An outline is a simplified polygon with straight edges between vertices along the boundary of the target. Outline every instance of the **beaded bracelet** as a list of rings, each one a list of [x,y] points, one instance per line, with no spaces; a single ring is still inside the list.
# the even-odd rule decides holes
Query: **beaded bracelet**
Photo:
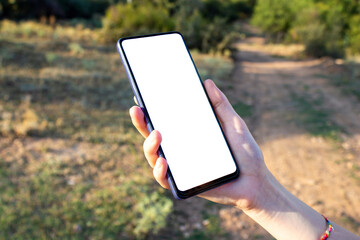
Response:
[[[322,235],[320,239],[320,240],[324,240],[328,239],[332,231],[334,231],[334,227],[333,227],[328,219],[324,216],[323,216],[328,226],[328,227],[324,233]]]

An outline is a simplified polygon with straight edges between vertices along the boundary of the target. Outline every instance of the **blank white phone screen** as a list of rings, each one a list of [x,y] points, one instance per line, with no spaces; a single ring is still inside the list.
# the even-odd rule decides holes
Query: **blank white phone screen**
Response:
[[[148,37],[129,39],[123,41],[122,46],[154,128],[162,133],[162,141],[161,146],[178,189],[184,191],[236,172],[236,166],[202,86],[200,79],[181,36],[175,32],[171,34],[159,35]]]

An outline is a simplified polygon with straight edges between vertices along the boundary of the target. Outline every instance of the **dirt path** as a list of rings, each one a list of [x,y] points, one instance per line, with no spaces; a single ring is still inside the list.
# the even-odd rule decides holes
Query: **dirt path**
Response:
[[[245,119],[263,152],[266,163],[279,181],[291,192],[308,204],[333,220],[359,234],[360,230],[360,180],[359,176],[360,168],[360,104],[353,96],[346,96],[323,76],[329,76],[336,67],[333,61],[327,59],[295,61],[272,57],[262,49],[262,38],[250,38],[238,44],[239,51],[236,56],[236,66],[233,76],[233,88],[228,93],[232,102],[240,101],[253,105],[253,115]],[[318,115],[331,123],[338,132],[339,139],[330,139],[316,135],[309,130],[307,121],[299,121],[305,113],[307,119]],[[221,213],[225,226],[233,232],[233,240],[244,234],[244,229],[233,222],[250,222],[243,214],[237,213],[239,217],[234,217],[236,210],[232,209],[224,209]],[[310,113],[299,112],[303,104],[312,104]],[[264,240],[272,238],[257,228]]]

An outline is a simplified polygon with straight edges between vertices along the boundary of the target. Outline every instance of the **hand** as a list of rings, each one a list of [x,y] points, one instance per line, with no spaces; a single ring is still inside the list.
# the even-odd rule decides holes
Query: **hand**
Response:
[[[235,112],[225,96],[215,85],[211,80],[205,80],[204,85],[216,114],[220,122],[236,161],[240,169],[240,177],[234,181],[200,194],[199,196],[218,203],[224,204],[233,205],[243,210],[250,217],[258,223],[277,239],[319,239],[321,235],[327,227],[322,216],[317,212],[287,191],[273,176],[267,168],[264,162],[262,153],[243,120]],[[144,115],[142,111],[139,107],[135,106],[130,109],[130,114],[133,124],[146,139],[144,143],[144,150],[145,156],[153,170],[154,176],[160,185],[169,189],[169,184],[166,177],[167,169],[167,161],[163,158],[159,158],[157,152],[161,142],[161,134],[155,130],[149,134],[144,119]],[[360,240],[360,238],[352,233],[334,223],[335,230],[330,237],[333,239],[352,239]]]
[[[205,80],[204,85],[216,114],[222,126],[225,135],[240,169],[240,177],[234,181],[198,195],[204,198],[219,203],[238,206],[242,209],[254,208],[259,200],[258,196],[268,171],[264,163],[262,153],[248,129],[245,123],[236,113],[225,96],[215,85],[212,80]],[[149,133],[144,120],[144,115],[140,107],[134,106],[130,110],[130,114],[133,124],[146,139],[144,143],[144,150],[145,156],[153,170],[154,177],[162,187],[169,189],[169,184],[166,177],[167,167],[167,161],[163,158],[159,158],[157,152],[161,142],[161,134],[155,130]]]

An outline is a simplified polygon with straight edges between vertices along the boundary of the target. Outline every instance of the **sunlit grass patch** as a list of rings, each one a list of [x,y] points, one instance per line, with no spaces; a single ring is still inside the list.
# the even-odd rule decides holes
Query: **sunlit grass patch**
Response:
[[[342,92],[347,95],[349,94],[355,96],[360,102],[360,64],[358,63],[348,63],[343,66],[343,71],[341,72],[330,75],[319,74],[315,75],[315,76],[323,78],[330,80],[330,83],[341,89]]]
[[[322,102],[322,98],[313,99],[307,96],[303,96],[295,93],[293,93],[291,97],[292,102],[294,109],[296,113],[289,119],[306,130],[313,136],[318,136],[336,141],[340,141],[340,134],[344,132],[344,129],[343,129],[333,121],[331,119],[331,111],[321,108]]]
[[[251,105],[242,102],[238,102],[234,104],[233,103],[233,107],[235,111],[240,115],[238,116],[245,117],[251,117],[253,114],[253,109]]]
[[[3,36],[15,38],[24,38],[51,39],[55,41],[61,40],[64,41],[80,41],[85,42],[96,43],[100,39],[99,30],[92,30],[83,26],[84,25],[79,24],[75,27],[68,26],[62,25],[57,24],[52,26],[47,24],[41,23],[34,21],[25,21],[17,22],[9,20],[2,20],[0,23],[0,36]]]
[[[274,57],[296,59],[301,59],[305,57],[304,50],[305,50],[305,46],[301,44],[280,44],[268,43],[266,44],[262,38],[252,38],[253,42],[246,42],[240,43],[236,45],[239,50],[241,51],[241,49],[246,47],[247,50],[263,52],[268,54]]]

